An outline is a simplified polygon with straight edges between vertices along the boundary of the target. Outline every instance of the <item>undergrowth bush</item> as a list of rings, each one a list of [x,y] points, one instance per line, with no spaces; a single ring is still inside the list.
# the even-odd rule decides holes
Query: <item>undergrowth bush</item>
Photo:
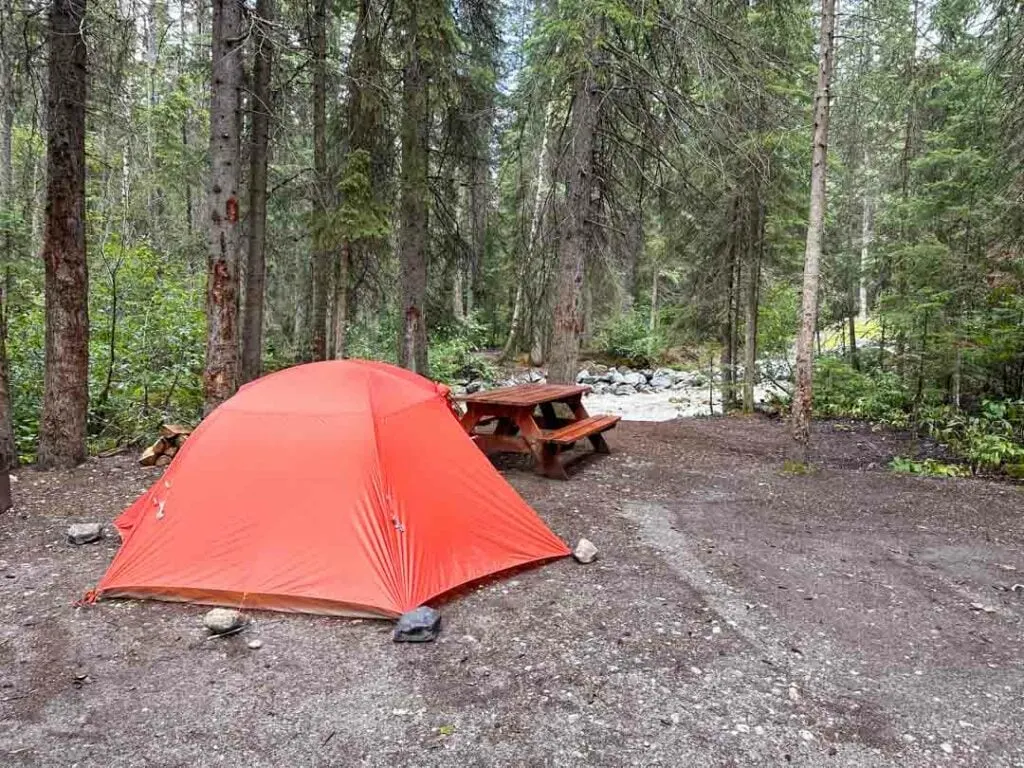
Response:
[[[881,371],[865,372],[857,371],[845,361],[831,357],[822,357],[816,361],[814,378],[814,408],[817,415],[828,417],[849,417],[882,423],[899,428],[906,428],[910,422],[910,395],[895,374]]]
[[[975,472],[1000,471],[1016,477],[1024,477],[1024,400],[983,400],[977,411],[967,412],[952,405],[926,401],[915,408],[912,395],[895,374],[880,370],[856,371],[846,361],[824,356],[816,362],[814,400],[815,413],[820,416],[857,418],[898,428],[911,428],[945,446]],[[956,476],[965,468],[932,460],[916,461],[900,457],[890,466],[897,471],[923,475]]]
[[[665,339],[658,330],[651,332],[647,318],[637,311],[614,317],[599,327],[591,344],[592,351],[607,357],[615,362],[641,368],[655,366],[662,360],[666,346]]]

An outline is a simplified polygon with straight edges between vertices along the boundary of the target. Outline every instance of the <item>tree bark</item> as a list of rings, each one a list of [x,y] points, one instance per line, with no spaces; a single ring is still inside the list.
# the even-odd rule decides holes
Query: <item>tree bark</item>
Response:
[[[555,100],[549,99],[545,106],[540,149],[538,153],[535,177],[535,183],[528,238],[526,244],[527,258],[522,260],[517,275],[517,282],[509,333],[502,352],[502,359],[509,359],[516,351],[523,329],[526,299],[526,284],[530,277],[530,265],[538,265],[540,258],[540,235],[542,231],[545,200],[549,186],[547,173],[550,166],[550,130]]]
[[[870,250],[874,236],[873,221],[871,211],[871,203],[867,180],[864,181],[865,187],[863,191],[860,254],[858,277],[858,317],[863,324],[868,318],[868,307],[867,276],[870,257]],[[867,173],[869,157],[868,153],[865,149],[865,174]]]
[[[242,6],[240,0],[214,0],[212,26],[212,66],[210,116],[210,183],[208,191],[208,267],[206,300],[207,334],[206,362],[203,377],[206,414],[234,394],[237,388],[239,373],[238,295],[239,291],[239,203],[238,188],[240,179],[239,132],[243,73],[242,50]]]
[[[332,317],[333,359],[342,359],[346,357],[348,317],[348,278],[351,261],[351,257],[348,243],[343,243],[342,249],[335,261],[334,288],[334,295]]]
[[[37,463],[43,468],[67,468],[85,460],[88,404],[88,282],[85,233],[85,127],[87,84],[87,51],[84,35],[86,0],[52,0],[48,35],[47,188],[46,215],[42,254],[45,271],[45,359],[44,388]]]
[[[9,369],[6,349],[7,333],[7,302],[9,293],[10,271],[6,266],[0,284],[0,511],[10,507],[9,481],[6,471],[18,466],[18,455],[13,426],[13,412],[9,381]],[[8,56],[11,35],[8,19],[0,14],[0,210],[14,211],[12,140],[15,108],[14,78]],[[15,247],[10,230],[6,227],[3,239],[3,253],[0,257],[5,264],[10,264],[15,256]],[[7,480],[6,507],[3,496],[3,483]]]
[[[329,298],[330,255],[324,229],[332,195],[328,176],[327,153],[326,89],[327,85],[326,49],[327,29],[327,0],[315,0],[312,24],[313,56],[313,107],[312,111],[315,178],[312,205],[314,222],[312,264],[312,302],[310,318],[310,353],[313,361],[324,360],[327,356],[327,310]]]
[[[835,17],[835,0],[822,0],[818,77],[814,100],[814,119],[810,203],[808,227],[806,239],[801,318],[797,344],[796,380],[793,398],[791,419],[792,434],[798,460],[806,463],[809,458],[810,427],[813,398],[812,382],[813,375],[814,339],[817,324],[819,273],[826,204],[826,168]]]
[[[565,218],[559,237],[555,280],[556,285],[548,379],[553,383],[573,383],[576,377],[582,326],[581,303],[589,242],[588,217],[593,180],[594,142],[599,117],[600,97],[592,62],[587,63],[578,75],[571,115],[561,159],[561,176],[566,189]]]
[[[765,224],[765,204],[759,200],[756,221],[755,239],[750,250],[750,263],[747,274],[745,313],[744,366],[743,393],[743,410],[747,413],[753,412],[755,405],[754,390],[757,380],[757,341],[760,274],[764,246]]]
[[[255,41],[253,89],[251,104],[251,134],[249,196],[250,201],[242,351],[241,378],[243,383],[256,379],[261,373],[262,356],[263,318],[266,267],[265,263],[267,202],[267,178],[270,118],[272,113],[271,82],[274,52],[271,30],[275,15],[274,0],[258,0],[256,8],[257,26],[260,32]]]
[[[402,92],[400,228],[399,237],[399,268],[401,303],[401,317],[398,344],[398,360],[400,365],[423,375],[428,374],[428,357],[425,306],[428,264],[428,162],[430,113],[427,92],[430,82],[427,57],[423,56],[423,47],[429,44],[420,26],[420,14],[431,12],[424,3],[410,2],[407,10]]]

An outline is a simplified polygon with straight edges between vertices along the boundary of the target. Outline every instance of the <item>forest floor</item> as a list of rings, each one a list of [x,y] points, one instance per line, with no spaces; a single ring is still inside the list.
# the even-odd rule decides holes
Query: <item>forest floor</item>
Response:
[[[914,451],[911,439],[857,425],[823,424],[816,432],[817,469],[802,476],[783,472],[786,437],[782,424],[759,417],[622,424],[608,436],[614,454],[584,463],[568,483],[542,479],[512,463],[501,466],[508,478],[563,539],[591,538],[602,557],[587,567],[566,559],[480,585],[443,603],[443,636],[430,645],[394,645],[389,623],[261,613],[243,634],[206,640],[199,606],[123,601],[76,609],[71,604],[97,581],[118,546],[115,537],[75,549],[63,541],[69,521],[110,520],[156,477],[127,456],[93,460],[71,473],[19,472],[17,510],[0,517],[0,764],[7,766],[583,766],[823,766],[1024,765],[1024,589],[1012,589],[1024,579],[1024,487],[998,481],[901,477],[884,469],[891,456]]]

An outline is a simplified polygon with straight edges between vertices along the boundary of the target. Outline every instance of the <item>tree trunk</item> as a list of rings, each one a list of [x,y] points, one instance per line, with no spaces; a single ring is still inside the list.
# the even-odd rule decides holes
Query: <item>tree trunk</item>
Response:
[[[476,149],[470,165],[469,211],[470,217],[470,248],[465,289],[465,315],[472,315],[478,286],[480,268],[485,257],[490,207],[490,138],[493,121],[493,109],[489,101],[481,106],[481,113],[476,119]]]
[[[313,123],[314,169],[315,177],[312,206],[314,223],[312,265],[313,292],[310,319],[310,352],[312,360],[317,361],[327,359],[327,309],[329,296],[330,256],[324,231],[331,195],[327,164],[326,109],[327,68],[326,63],[327,0],[316,0],[312,27],[313,45]]]
[[[810,427],[813,398],[812,390],[814,339],[817,324],[819,269],[822,247],[826,200],[826,170],[835,14],[835,0],[822,0],[818,80],[814,100],[814,120],[810,204],[804,267],[801,320],[797,344],[796,379],[792,405],[792,432],[798,459],[806,463],[809,458]]]
[[[866,323],[868,316],[867,276],[870,257],[870,250],[873,240],[873,221],[871,211],[871,203],[868,188],[868,182],[865,180],[865,188],[863,192],[862,210],[860,259],[858,277],[858,315],[861,322]],[[867,150],[865,153],[865,173],[869,158]]]
[[[526,284],[530,277],[530,266],[539,264],[540,256],[540,237],[542,230],[545,200],[549,187],[548,178],[551,125],[555,100],[549,99],[545,107],[540,149],[538,153],[535,177],[536,182],[531,213],[529,234],[526,244],[527,258],[520,261],[520,267],[517,273],[517,283],[509,332],[502,354],[502,359],[508,359],[516,350],[516,346],[522,333],[526,298]]]
[[[462,266],[456,258],[452,268],[452,310],[455,320],[461,322],[466,319],[466,315],[464,303],[464,286]]]
[[[9,367],[6,349],[7,333],[7,302],[9,294],[10,270],[6,266],[0,284],[0,511],[10,507],[9,481],[6,471],[18,466],[18,454],[13,427],[13,414],[9,380]],[[0,210],[14,211],[12,138],[15,109],[14,80],[8,56],[10,34],[7,19],[3,19],[0,38]],[[5,264],[10,264],[15,257],[15,247],[10,228],[5,228],[3,239],[3,252],[0,258]],[[7,490],[5,507],[3,488],[6,479]]]
[[[350,268],[351,258],[348,244],[345,243],[335,261],[334,288],[334,296],[332,317],[333,359],[344,359],[346,355],[348,319],[348,277]]]
[[[271,25],[275,22],[273,0],[258,0],[256,8],[257,26],[255,45],[252,100],[251,105],[251,142],[250,153],[248,255],[245,277],[245,292],[241,376],[242,383],[256,379],[261,374],[265,276],[266,222],[269,125],[272,109],[271,81],[274,51]]]
[[[556,286],[548,380],[554,383],[573,383],[576,377],[582,326],[581,303],[588,248],[590,240],[588,218],[593,177],[594,140],[599,117],[600,95],[594,74],[593,62],[587,62],[577,77],[576,91],[571,108],[572,112],[560,163],[562,180],[566,188],[565,217],[559,237],[555,280]]]
[[[239,288],[239,205],[238,190],[240,173],[239,132],[243,73],[242,50],[242,6],[239,0],[214,0],[212,26],[212,68],[210,114],[210,157],[211,165],[208,205],[209,245],[206,305],[207,329],[206,363],[203,376],[204,384],[205,412],[208,413],[236,392],[239,374],[238,294]]]
[[[856,316],[852,310],[848,317],[849,345],[849,349],[850,363],[855,370],[860,370],[859,359],[857,348],[856,325]]]
[[[720,331],[720,342],[722,346],[720,361],[720,372],[723,415],[734,405],[734,371],[735,357],[734,334],[735,330],[734,313],[734,294],[737,288],[736,281],[736,269],[739,234],[739,199],[738,195],[733,198],[731,208],[732,212],[729,232],[727,238],[725,263],[720,271],[725,280],[725,310]]]
[[[88,404],[88,284],[85,232],[85,127],[87,84],[87,51],[84,35],[86,0],[52,0],[48,38],[47,199],[42,255],[45,269],[45,374],[37,463],[44,468],[67,468],[85,460]]]
[[[381,89],[376,87],[381,75],[380,36],[379,11],[376,0],[359,0],[346,81],[348,89],[347,118],[349,159],[356,152],[366,152],[369,158],[366,169],[371,185],[374,204],[380,203],[384,196],[380,157],[383,148],[391,149],[388,140],[381,135],[385,133],[381,113]],[[355,264],[379,260],[381,255],[375,253],[385,241],[382,237],[354,239],[347,233],[335,260],[333,331],[333,353],[336,360],[346,357],[347,331],[350,315],[355,309],[354,301],[350,307],[350,274]]]
[[[757,337],[760,272],[763,252],[766,219],[764,202],[758,202],[755,240],[750,249],[750,263],[747,273],[745,312],[743,410],[747,413],[753,412],[755,405],[754,389],[757,381]]]
[[[658,295],[660,272],[659,264],[654,264],[652,268],[651,302],[649,322],[649,330],[652,334],[657,330],[658,324]]]
[[[420,12],[430,12],[422,3],[410,2],[408,12],[403,72],[401,134],[401,173],[399,261],[401,304],[401,322],[398,343],[398,360],[400,365],[423,375],[428,374],[428,358],[425,307],[428,261],[428,161],[430,114],[427,91],[430,81],[427,61],[422,49],[429,44],[420,28]]]
[[[7,334],[7,305],[9,293],[10,271],[5,269],[0,288],[0,484],[7,475],[8,470],[16,468],[19,463],[18,453],[13,426],[13,414],[10,388],[8,360],[6,348]],[[1,503],[0,505],[0,511],[4,511]]]

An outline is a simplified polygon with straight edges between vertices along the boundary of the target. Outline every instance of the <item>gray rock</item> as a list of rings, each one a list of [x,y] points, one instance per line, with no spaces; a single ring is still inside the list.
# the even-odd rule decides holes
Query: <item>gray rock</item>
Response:
[[[629,384],[635,386],[646,382],[645,378],[641,373],[635,372],[628,372],[623,377],[623,383]]]
[[[638,384],[636,388],[639,393],[650,393],[656,390],[649,384],[645,382],[645,383]]]
[[[651,387],[657,390],[664,389],[671,387],[674,382],[670,377],[664,376],[654,376],[650,381]]]
[[[394,642],[426,642],[433,641],[439,634],[441,627],[441,615],[437,610],[424,606],[402,615],[397,622],[393,636]]]
[[[67,538],[69,542],[76,545],[80,545],[94,542],[103,538],[103,531],[101,523],[77,523],[69,526],[67,533]]]
[[[263,641],[259,639],[252,639],[247,644],[248,649],[257,650],[263,647]]]
[[[465,386],[460,385],[452,386],[451,393],[455,396],[459,396],[467,394],[467,390]]]
[[[646,379],[649,380],[656,374],[649,369],[643,369],[638,372]]]
[[[531,370],[528,375],[528,381],[531,383],[540,383],[544,381],[545,377],[542,371],[535,370]]]
[[[221,635],[235,630],[244,625],[245,619],[241,612],[237,610],[225,608],[214,608],[206,613],[203,619],[204,626],[214,635]]]
[[[593,378],[590,373],[588,369],[583,369],[576,375],[576,382],[579,383],[594,383],[586,381]]]
[[[637,390],[634,386],[624,383],[620,383],[615,386],[612,393],[618,396],[625,396],[635,394]]]
[[[586,538],[581,538],[574,549],[572,554],[577,561],[583,564],[588,564],[594,561],[598,555],[598,550],[596,546]]]
[[[616,370],[611,371],[611,378],[609,382],[614,385],[619,385],[625,383],[625,378],[623,374]]]
[[[466,392],[470,394],[475,393],[484,389],[486,385],[482,380],[474,380],[469,383],[466,387]]]

